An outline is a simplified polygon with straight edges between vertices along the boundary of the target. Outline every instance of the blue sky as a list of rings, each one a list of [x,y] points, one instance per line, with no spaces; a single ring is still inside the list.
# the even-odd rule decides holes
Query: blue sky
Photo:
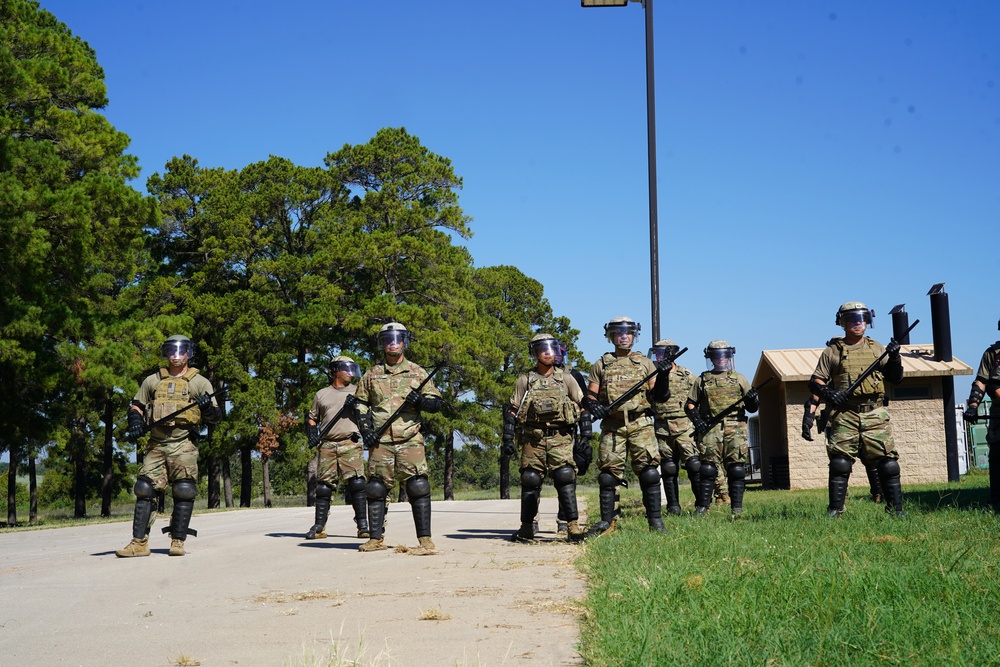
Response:
[[[989,1],[654,1],[661,334],[691,348],[682,363],[703,370],[701,351],[711,339],[724,338],[737,348],[737,369],[751,377],[764,349],[818,347],[837,332],[833,316],[841,302],[860,299],[877,311],[873,336],[885,343],[891,335],[890,307],[905,302],[916,343],[931,342],[928,288],[942,281],[950,297],[954,355],[975,368],[983,349],[997,338],[1000,296],[995,284],[1000,197],[1000,3]],[[651,345],[644,11],[638,2],[623,8],[582,9],[576,0],[389,0],[152,2],[44,0],[40,3],[92,46],[107,76],[109,121],[129,135],[143,170],[138,189],[174,155],[191,154],[204,166],[236,169],[276,154],[303,165],[321,165],[326,153],[368,140],[383,126],[404,126],[431,151],[449,158],[465,183],[459,199],[476,235],[466,242],[478,266],[512,264],[541,282],[554,309],[581,330],[579,346],[591,362],[608,348],[601,326],[613,316],[628,315],[642,323],[641,350]],[[961,401],[972,378],[961,378],[956,389]]]

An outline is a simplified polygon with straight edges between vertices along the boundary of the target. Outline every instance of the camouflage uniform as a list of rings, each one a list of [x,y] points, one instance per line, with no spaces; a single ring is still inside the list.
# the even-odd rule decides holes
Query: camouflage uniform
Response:
[[[717,472],[723,469],[727,472],[729,492],[733,512],[738,514],[742,509],[742,486],[744,482],[745,466],[748,462],[748,436],[745,411],[742,407],[728,415],[699,438],[699,456],[702,466],[698,507],[702,513],[706,510],[716,489]],[[697,378],[687,396],[687,403],[696,405],[701,416],[707,421],[741,399],[752,389],[746,377],[734,370],[721,372],[705,371]],[[706,474],[706,470],[716,473]]]
[[[325,526],[331,502],[333,491],[341,481],[355,513],[355,522],[359,537],[368,537],[367,513],[365,491],[365,464],[359,429],[354,420],[356,411],[349,407],[324,436],[319,446],[317,475],[318,479],[315,523],[306,535],[306,539],[319,539],[326,537]],[[321,432],[333,417],[340,413],[348,396],[355,396],[357,385],[349,384],[343,387],[327,386],[318,391],[312,402],[308,418]]]
[[[655,431],[659,448],[661,474],[667,499],[668,513],[680,514],[678,483],[679,466],[686,466],[693,493],[696,493],[699,463],[697,446],[692,425],[684,410],[684,403],[697,377],[689,369],[676,364],[669,376],[671,398],[662,402],[652,401],[655,423]]]
[[[560,517],[568,523],[567,531],[575,538],[583,533],[578,526],[578,513],[576,497],[576,469],[573,454],[577,423],[580,417],[583,393],[575,378],[570,373],[554,367],[550,372],[542,375],[535,369],[519,377],[508,410],[515,415],[518,438],[521,448],[520,472],[521,478],[521,528],[514,538],[517,542],[534,538],[534,521],[544,477],[551,474],[557,492]]]
[[[978,413],[977,407],[986,394],[991,398],[991,404],[986,438],[989,448],[990,501],[995,511],[1000,511],[1000,398],[997,393],[1000,388],[1000,341],[998,341],[984,351],[974,382],[982,388],[974,388],[974,392],[968,402],[971,413]]]
[[[617,486],[625,485],[625,465],[630,458],[633,471],[639,476],[644,495],[644,504],[651,529],[662,530],[663,525],[659,515],[659,471],[660,455],[648,393],[644,388],[620,408],[602,419],[597,461],[599,474],[601,521],[590,529],[592,533],[604,532],[613,528],[615,516],[619,515]],[[598,385],[598,397],[601,404],[608,405],[645,377],[657,370],[652,361],[639,352],[629,352],[625,357],[606,352],[592,367],[588,382],[589,386]],[[655,499],[652,492],[655,485]]]
[[[888,413],[885,407],[884,380],[899,382],[904,376],[898,345],[892,341],[890,353],[883,357],[887,347],[869,337],[861,335],[872,319],[872,313],[861,302],[847,302],[838,311],[836,323],[850,333],[856,327],[857,342],[850,344],[847,337],[832,339],[821,354],[810,381],[810,390],[825,399],[832,413],[827,430],[827,450],[830,460],[830,471],[828,515],[835,518],[842,514],[849,480],[854,460],[859,457],[876,466],[886,505],[886,512],[903,516],[900,470]],[[878,366],[850,395],[847,389],[871,366],[881,358]]]
[[[388,495],[398,484],[407,491],[422,547],[433,550],[434,546],[430,538],[430,490],[424,444],[418,410],[407,405],[384,433],[369,454],[367,493],[370,536],[370,543],[361,547],[363,551],[382,548],[383,521]],[[404,358],[394,365],[384,363],[373,366],[362,376],[357,393],[359,419],[369,422],[375,433],[380,429],[428,375],[426,369]],[[436,399],[434,411],[440,409],[440,393],[431,380],[421,388],[421,397]]]
[[[169,421],[152,429],[134,489],[136,500],[134,512],[132,540],[127,546],[115,552],[118,557],[126,558],[149,555],[148,536],[156,517],[158,495],[171,486],[173,505],[170,524],[162,531],[171,535],[170,556],[185,556],[184,543],[188,535],[197,535],[196,531],[189,528],[197,490],[198,468],[198,441],[202,423],[216,423],[222,415],[214,398],[207,398],[214,392],[211,383],[194,368],[188,367],[187,361],[193,353],[193,346],[186,336],[174,335],[164,343],[163,350],[168,359],[168,366],[144,378],[128,412],[128,438],[134,441],[145,431],[143,424],[152,424],[188,406],[192,406]]]

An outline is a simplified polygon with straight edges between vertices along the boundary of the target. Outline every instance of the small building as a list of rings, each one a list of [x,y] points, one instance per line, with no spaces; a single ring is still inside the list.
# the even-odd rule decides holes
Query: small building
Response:
[[[758,386],[771,377],[775,379],[760,389],[759,430],[762,482],[766,487],[791,489],[824,488],[828,486],[828,460],[825,436],[813,430],[813,441],[806,440],[800,435],[804,406],[809,395],[808,382],[824,348],[763,351],[752,384]],[[901,466],[902,484],[948,482],[943,377],[974,374],[971,367],[957,359],[935,362],[933,345],[902,345],[904,380],[898,385],[886,384],[892,428]],[[867,486],[867,479],[858,462],[851,476],[851,485]],[[960,414],[952,410],[952,418],[960,419]]]

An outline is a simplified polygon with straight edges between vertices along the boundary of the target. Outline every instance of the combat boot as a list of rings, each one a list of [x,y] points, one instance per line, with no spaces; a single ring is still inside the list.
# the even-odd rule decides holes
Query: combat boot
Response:
[[[418,537],[419,546],[410,552],[414,555],[431,555],[437,553],[436,547],[430,536]]]
[[[320,539],[324,539],[328,537],[325,526],[317,525],[312,526],[306,534],[305,539],[309,540]]]
[[[185,556],[184,540],[176,539],[172,539],[170,548],[169,553],[170,556]]]
[[[557,522],[557,536],[562,537],[566,537],[568,534],[568,522],[559,520]]]
[[[148,546],[148,537],[143,539],[133,538],[130,543],[123,548],[115,552],[117,557],[125,558],[149,556],[151,552]]]
[[[532,523],[522,523],[522,524],[519,530],[512,534],[510,541],[522,543],[529,543],[533,541],[534,537],[534,532]]]
[[[372,538],[358,547],[360,552],[369,552],[381,550],[386,550],[387,547],[384,544],[384,539],[380,538],[376,539]]]
[[[570,542],[578,542],[584,539],[586,535],[586,531],[580,526],[578,521],[571,521],[566,523],[566,533],[567,537]]]

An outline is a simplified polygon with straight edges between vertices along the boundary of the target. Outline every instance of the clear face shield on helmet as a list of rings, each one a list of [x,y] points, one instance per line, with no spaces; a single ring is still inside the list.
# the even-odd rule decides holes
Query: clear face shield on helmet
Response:
[[[352,361],[341,360],[337,360],[330,363],[330,370],[331,374],[336,375],[337,373],[344,372],[348,374],[352,378],[361,378],[361,372],[358,364]]]
[[[675,345],[655,345],[649,349],[647,357],[654,362],[662,361],[667,355],[676,356],[679,351],[679,346]]]
[[[735,348],[729,347],[727,348],[710,348],[706,350],[706,365],[708,370],[716,372],[735,371]]]
[[[847,328],[853,328],[858,325],[864,323],[867,327],[872,325],[871,312],[867,309],[854,309],[839,313],[840,326]]]
[[[618,348],[629,349],[633,346],[636,337],[639,331],[639,326],[633,322],[613,322],[605,325],[606,339]]]
[[[188,361],[193,355],[193,344],[188,340],[168,340],[161,345],[161,354],[168,359],[174,359],[185,356]]]
[[[555,365],[560,358],[560,345],[559,340],[552,338],[529,342],[529,352],[533,360],[537,362],[541,361],[543,364]]]
[[[390,351],[400,352],[408,347],[411,340],[410,332],[405,330],[394,329],[379,332],[378,337],[379,346],[385,351]]]

